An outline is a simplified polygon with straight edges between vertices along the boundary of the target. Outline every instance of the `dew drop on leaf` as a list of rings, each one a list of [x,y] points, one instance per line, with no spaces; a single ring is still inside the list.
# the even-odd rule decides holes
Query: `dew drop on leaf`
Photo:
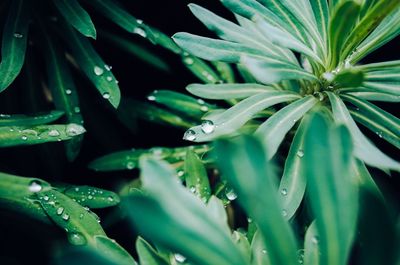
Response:
[[[130,161],[126,163],[126,168],[129,170],[131,170],[135,168],[135,163],[132,161]]]
[[[84,236],[79,233],[69,233],[68,235],[68,239],[71,244],[76,245],[82,245],[86,244],[87,241],[86,240]]]
[[[319,239],[318,236],[313,236],[311,240],[313,244],[318,244],[319,243]]]
[[[69,136],[74,136],[79,135],[85,132],[85,130],[82,126],[75,124],[69,124],[68,126],[67,124],[66,130],[66,134]]]
[[[113,202],[114,200],[115,199],[111,196],[110,195],[107,199],[108,201]]]
[[[195,131],[188,129],[190,130],[187,130],[184,134],[183,139],[189,141],[194,141],[196,139],[196,135]]]
[[[20,138],[25,141],[26,140],[28,139],[27,136],[24,135]]]
[[[192,186],[189,188],[190,192],[195,193],[196,189],[195,186]]]
[[[150,95],[146,98],[150,101],[155,101],[156,99],[157,98],[153,95]]]
[[[286,209],[282,210],[282,216],[286,217],[288,214],[286,210],[284,210]]]
[[[176,253],[174,254],[174,258],[178,263],[182,263],[186,261],[186,257],[178,253]]]
[[[215,126],[213,122],[209,120],[205,120],[201,125],[201,129],[205,134],[209,134],[213,132],[215,128]]]
[[[300,149],[299,151],[298,149],[297,156],[301,158],[304,156],[304,151]]]
[[[54,137],[60,136],[60,134],[58,130],[53,129],[49,131],[48,134],[49,136]]]
[[[65,214],[62,214],[61,218],[66,221],[68,221],[70,217],[67,213],[63,213]]]
[[[19,33],[20,32],[15,32],[13,35],[14,37],[19,39],[22,38],[23,38],[23,34]]]
[[[137,34],[142,37],[145,38],[147,37],[147,34],[145,30],[139,27],[135,27],[137,28],[134,28],[133,33]]]
[[[228,189],[225,194],[225,196],[226,196],[228,200],[232,201],[236,199],[237,198],[237,194],[232,190],[234,189]]]
[[[64,211],[64,208],[63,207],[59,207],[59,209],[58,207],[56,211],[57,215],[61,215]]]
[[[206,112],[210,109],[208,107],[204,105],[205,106],[201,106],[200,109],[201,111]]]
[[[104,73],[104,71],[101,67],[97,66],[94,66],[94,70],[93,68],[95,75],[100,76]]]
[[[287,189],[283,188],[281,191],[281,195],[286,196],[287,194]]]
[[[40,192],[42,189],[42,184],[41,186],[40,182],[36,181],[32,181],[32,183],[31,181],[28,188],[30,192],[35,192],[33,193]]]
[[[113,79],[111,76],[107,76],[106,80],[107,78],[107,81],[111,82]]]
[[[71,95],[72,94],[72,90],[68,89],[67,88],[65,92],[67,95]]]
[[[110,94],[108,92],[104,92],[102,95],[103,98],[105,99],[109,99],[110,98]]]
[[[188,57],[187,56],[184,60],[184,63],[187,65],[193,65],[194,61],[192,58]]]

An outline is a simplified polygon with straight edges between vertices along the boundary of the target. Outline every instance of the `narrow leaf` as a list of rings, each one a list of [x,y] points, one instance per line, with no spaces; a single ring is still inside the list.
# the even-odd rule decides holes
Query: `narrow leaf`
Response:
[[[142,238],[138,237],[136,241],[136,249],[138,253],[140,265],[168,265],[169,263],[162,258],[151,245]]]
[[[13,114],[12,115],[6,114],[0,114],[0,126],[32,126],[45,124],[54,122],[64,115],[64,111],[62,111],[55,110],[47,113],[33,115]]]
[[[185,179],[186,187],[188,187],[190,191],[200,197],[203,201],[207,202],[211,195],[211,191],[207,173],[206,169],[203,164],[203,163],[197,155],[196,153],[189,149],[188,149],[185,160],[184,169],[185,175]]]

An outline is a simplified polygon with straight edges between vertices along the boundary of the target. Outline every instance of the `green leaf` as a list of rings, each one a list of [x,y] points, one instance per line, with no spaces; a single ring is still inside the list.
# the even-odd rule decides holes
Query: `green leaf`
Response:
[[[311,0],[308,2],[310,2],[312,9],[316,22],[317,28],[321,36],[322,41],[325,45],[323,47],[325,51],[327,48],[326,46],[328,42],[327,43],[328,37],[328,24],[330,20],[328,2],[325,0]]]
[[[104,99],[110,102],[113,107],[117,108],[119,104],[121,95],[117,81],[115,77],[110,70],[110,67],[105,64],[104,62],[94,49],[89,41],[84,37],[76,32],[73,28],[68,25],[64,25],[64,33],[76,61],[80,68],[97,89]]]
[[[20,72],[24,63],[26,49],[28,37],[28,31],[30,16],[30,0],[14,0],[11,4],[2,34],[1,56],[2,60],[0,64],[0,93],[4,90],[13,82]]]
[[[13,115],[5,114],[0,114],[0,126],[32,126],[45,124],[53,122],[57,120],[62,116],[65,115],[63,111],[54,110],[46,113],[38,114],[34,115],[12,114]]]
[[[400,170],[400,163],[394,160],[381,151],[367,139],[365,135],[361,132],[352,118],[348,110],[342,100],[336,95],[330,92],[325,92],[328,94],[332,107],[333,115],[337,123],[344,123],[349,130],[353,140],[354,146],[354,150],[355,156],[364,161],[366,164],[383,169],[389,169]]]
[[[138,264],[135,261],[126,250],[121,247],[116,241],[109,238],[104,235],[96,235],[95,237],[94,235],[95,246],[98,251],[102,253],[109,259],[117,264],[122,265],[134,265]]]
[[[141,20],[136,18],[130,14],[119,4],[112,0],[85,0],[88,4],[92,5],[93,8],[111,21],[127,31],[138,35],[146,39],[153,43],[161,46],[177,54],[181,53],[180,48],[174,43],[170,37],[164,34],[156,29],[151,27],[147,25]]]
[[[169,263],[162,258],[151,245],[142,238],[138,237],[136,241],[136,249],[138,253],[140,265],[168,265]]]
[[[329,23],[329,54],[330,68],[333,69],[336,67],[340,60],[347,37],[350,35],[358,20],[359,14],[361,9],[360,5],[354,1],[341,1],[338,6],[333,13]]]
[[[320,264],[319,259],[320,261],[320,253],[318,243],[319,245],[319,239],[317,227],[315,221],[313,221],[307,229],[304,241],[304,264],[316,265]]]
[[[209,85],[197,84],[191,84],[185,88],[194,95],[204,98],[209,99],[241,99],[249,97],[263,92],[270,91],[276,91],[276,89],[272,87],[262,85],[254,83],[253,84],[249,83],[245,83],[241,84],[213,84]]]
[[[200,99],[197,99],[187,95],[180,93],[168,90],[156,90],[147,97],[148,100],[156,102],[174,111],[178,112],[182,114],[190,117],[194,117],[194,118],[203,116],[206,111],[212,110],[216,108],[214,105],[207,103]]]
[[[42,22],[40,25],[43,31],[44,35],[43,39],[47,52],[45,53],[48,79],[48,87],[50,88],[53,100],[56,107],[63,110],[66,115],[67,122],[79,124],[83,124],[83,118],[80,112],[79,100],[77,90],[72,75],[68,66],[64,55],[60,50],[57,45],[50,37],[50,35],[46,30]],[[71,161],[75,159],[79,153],[83,137],[76,137],[73,139],[65,142],[66,154],[68,159]]]
[[[310,118],[306,117],[302,119],[302,120],[297,130],[291,144],[288,155],[285,162],[283,174],[279,186],[279,191],[282,207],[286,212],[286,219],[291,219],[294,215],[299,207],[303,199],[306,187],[306,177],[303,173],[304,167],[304,160],[302,159],[304,155],[304,144],[305,132],[309,125]]]
[[[305,164],[303,173],[307,178],[307,189],[309,201],[313,213],[316,219],[315,223],[319,236],[319,244],[321,264],[339,264],[343,265],[347,264],[352,244],[354,239],[357,220],[358,206],[358,193],[357,188],[350,174],[350,167],[352,159],[352,147],[351,138],[347,129],[343,126],[332,128],[328,123],[324,116],[317,114],[311,118],[311,123],[306,132],[304,146],[304,155],[303,159]]]
[[[306,97],[299,99],[296,101],[283,108],[277,112],[269,118],[257,129],[256,134],[260,139],[262,139],[268,154],[268,158],[270,159],[274,156],[283,140],[285,136],[289,131],[296,123],[300,119],[313,107],[319,102],[314,96],[306,96]]]
[[[365,75],[363,71],[356,69],[350,68],[348,69],[344,69],[334,76],[333,82],[340,86],[341,88],[356,87],[361,87],[365,79]]]
[[[244,258],[231,238],[229,229],[227,225],[215,220],[212,215],[208,212],[206,205],[196,196],[176,181],[175,173],[163,161],[144,158],[140,161],[142,172],[142,181],[144,189],[150,195],[132,195],[127,200],[127,210],[135,226],[141,234],[156,244],[183,255],[189,260],[197,264],[212,265],[218,264],[223,265],[240,265],[245,264]],[[180,207],[176,207],[179,203]],[[185,219],[181,218],[185,215]]]
[[[205,83],[210,83],[212,84],[217,83],[222,81],[220,76],[204,61],[201,59],[184,52],[181,57],[183,63],[188,70],[198,78],[201,80]],[[220,62],[218,63],[222,63],[224,62]],[[219,62],[214,62],[217,63]]]
[[[190,191],[200,197],[203,201],[207,202],[211,195],[210,183],[209,182],[207,172],[201,160],[195,152],[189,149],[188,148],[186,155],[184,167],[185,177],[185,181],[186,187],[188,187]]]
[[[356,52],[350,56],[351,63],[356,63],[369,54],[379,48],[393,39],[400,34],[400,8],[397,9],[384,18],[380,24],[376,28],[357,48]]]
[[[89,186],[72,186],[69,185],[65,186],[58,186],[57,190],[61,192],[70,198],[73,199],[81,205],[85,207],[94,208],[104,208],[114,206],[119,204],[120,200],[119,196],[114,192],[102,189]]]
[[[252,255],[251,265],[272,265],[270,260],[269,255],[264,243],[264,240],[261,233],[260,234],[260,230],[257,230],[254,235],[253,239],[251,243]]]
[[[390,14],[395,10],[400,7],[400,2],[396,1],[377,1],[375,5],[369,9],[365,16],[360,20],[354,28],[351,33],[348,37],[341,53],[341,61],[348,57],[365,38],[367,38],[370,33]],[[351,17],[346,17],[347,19],[351,19]]]
[[[183,49],[189,53],[206,60],[213,61],[221,61],[231,63],[238,63],[242,55],[251,55],[263,58],[271,62],[285,62],[285,64],[290,64],[286,61],[279,57],[274,56],[271,53],[253,46],[234,42],[204,37],[182,32],[173,35],[173,40]]]
[[[255,115],[259,112],[276,104],[297,99],[299,98],[299,95],[292,93],[276,91],[268,91],[266,92],[260,93],[243,100],[216,117],[212,117],[205,121],[200,125],[191,128],[185,133],[184,138],[186,140],[198,142],[208,141],[223,135],[234,133]]]
[[[317,80],[316,76],[306,71],[302,68],[298,66],[294,66],[286,64],[271,62],[263,59],[256,59],[256,57],[245,57],[247,56],[241,58],[241,62],[253,76],[256,80],[264,84],[271,84],[280,82],[284,80],[294,80],[298,79],[311,80]],[[268,75],[264,74],[268,72]]]
[[[233,141],[221,140],[216,143],[216,151],[219,158],[218,163],[225,177],[237,194],[239,202],[250,218],[257,223],[264,240],[265,245],[269,254],[272,264],[280,265],[297,263],[296,250],[297,250],[295,237],[288,223],[284,218],[277,194],[276,179],[268,162],[261,143],[254,138],[250,137],[241,137]],[[268,208],[268,214],[264,211]]]
[[[207,145],[195,146],[177,148],[154,147],[148,150],[142,149],[135,149],[123,151],[115,152],[96,159],[90,163],[88,167],[94,170],[99,171],[104,171],[127,170],[125,169],[131,170],[138,167],[139,158],[142,156],[151,157],[166,160],[171,163],[179,161],[183,161],[189,148],[198,155],[202,157],[205,152],[209,151],[209,148]]]
[[[358,98],[370,101],[374,101],[393,102],[400,102],[400,95],[389,94],[381,92],[377,92],[370,89],[364,88],[360,89],[344,89],[340,91],[345,93],[342,93],[346,95],[351,95]]]
[[[216,69],[222,79],[223,82],[228,83],[235,83],[236,81],[236,79],[233,65],[228,64],[228,63],[221,62],[215,61],[217,62],[211,62]]]
[[[96,30],[94,25],[88,13],[82,7],[77,0],[53,0],[54,4],[60,13],[65,19],[71,25],[83,35],[91,38],[96,39]]]
[[[364,87],[368,88],[377,92],[381,92],[394,95],[396,96],[400,96],[400,89],[398,84],[394,83],[388,83],[370,82],[364,82],[363,85]]]
[[[83,134],[85,130],[82,126],[75,124],[70,124],[66,125],[40,125],[32,127],[20,126],[4,126],[0,127],[0,147],[4,147],[24,145],[29,145],[68,140],[79,135]]]

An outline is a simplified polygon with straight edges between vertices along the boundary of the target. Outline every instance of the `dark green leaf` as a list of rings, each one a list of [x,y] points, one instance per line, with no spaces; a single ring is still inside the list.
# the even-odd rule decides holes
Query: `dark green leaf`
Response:
[[[33,115],[28,115],[14,114],[10,115],[6,114],[0,114],[0,126],[32,126],[41,125],[53,122],[59,119],[64,113],[63,111],[59,111],[55,110],[50,112],[41,114]]]

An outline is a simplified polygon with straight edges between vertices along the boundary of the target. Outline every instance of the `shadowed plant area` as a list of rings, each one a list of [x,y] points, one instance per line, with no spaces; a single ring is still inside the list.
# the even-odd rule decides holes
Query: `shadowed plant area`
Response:
[[[0,264],[101,265],[365,265],[400,265],[399,173],[400,119],[395,115],[400,99],[400,63],[398,49],[400,30],[400,2],[389,0],[236,0],[195,1],[187,6],[182,1],[141,3],[121,0],[7,0],[0,3],[0,229],[3,240],[0,249]]]

